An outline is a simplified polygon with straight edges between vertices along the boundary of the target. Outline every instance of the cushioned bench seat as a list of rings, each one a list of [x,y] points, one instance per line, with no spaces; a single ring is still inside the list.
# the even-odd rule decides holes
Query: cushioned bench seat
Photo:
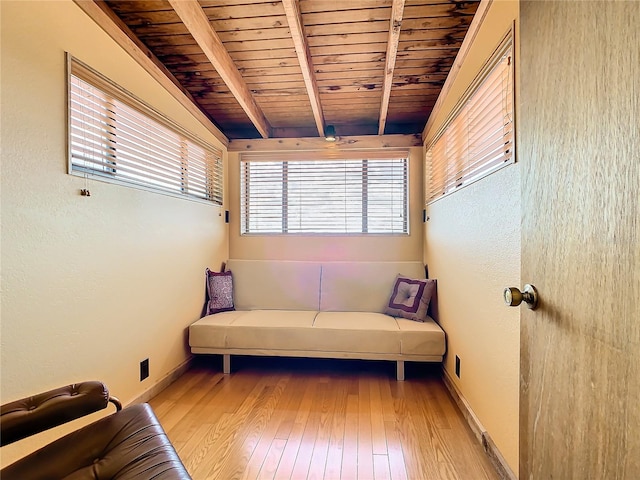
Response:
[[[420,361],[440,360],[444,352],[444,331],[432,320],[422,323],[388,316],[380,313],[364,312],[323,312],[267,310],[225,312],[205,317],[193,324],[190,329],[190,344],[193,353],[222,353],[226,350],[257,349],[286,356],[288,351],[343,353],[345,357],[352,356],[362,358],[361,354],[369,354],[369,358],[382,358],[386,355],[399,355],[414,356],[413,360]]]
[[[265,355],[298,357],[380,359],[397,361],[397,379],[404,379],[404,361],[441,362],[446,349],[445,333],[432,318],[427,317],[425,323],[390,316],[383,313],[398,273],[413,278],[424,278],[424,266],[419,262],[313,262],[230,260],[226,266],[233,272],[233,290],[236,310],[206,316],[191,325],[189,331],[189,343],[193,354],[223,354],[225,374],[230,372],[230,355]]]

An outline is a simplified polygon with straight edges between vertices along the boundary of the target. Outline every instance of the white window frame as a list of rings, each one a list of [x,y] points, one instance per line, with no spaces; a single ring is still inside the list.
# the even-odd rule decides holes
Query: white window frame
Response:
[[[223,205],[223,161],[221,151],[194,135],[106,77],[67,53],[68,123],[68,173],[73,175],[221,206]]]
[[[360,152],[351,151],[325,155],[318,153],[242,154],[240,158],[240,235],[276,235],[347,236],[353,235],[380,236],[409,235],[409,170],[410,164],[408,151],[392,151]],[[368,173],[376,162],[384,163],[392,169],[395,182],[390,183],[392,192],[381,190],[371,181]],[[335,211],[335,222],[329,227],[325,222],[330,217],[321,215],[316,217],[307,210],[307,216],[300,206],[312,204],[322,208],[323,203],[318,198],[328,198],[328,204],[335,200],[334,205],[343,205],[344,213]],[[339,183],[323,182],[318,182],[315,187],[299,188],[295,186],[309,178],[308,185],[312,185],[313,177],[320,172],[330,175],[336,174],[335,178]],[[250,171],[252,164],[261,169],[254,174],[262,176],[264,190],[257,194],[249,187],[258,177],[251,177]],[[271,206],[258,202],[252,204],[251,198],[257,198],[263,192],[267,192]],[[294,168],[299,181],[289,187],[287,174]],[[263,217],[273,215],[272,220],[260,225],[250,218],[257,215]],[[318,197],[318,189],[330,192],[345,191]],[[374,218],[388,223],[382,227],[380,222],[376,227],[372,227]],[[389,203],[381,202],[385,195],[391,195],[394,200]],[[344,180],[338,180],[337,173],[344,166]],[[356,199],[354,203],[349,206],[349,198]],[[354,183],[347,183],[347,178],[355,179]],[[314,219],[319,223],[309,225]],[[393,221],[397,211],[399,217]],[[376,200],[369,195],[377,196]],[[382,185],[379,179],[377,185]]]
[[[469,87],[438,132],[425,147],[425,204],[427,205],[461,189],[515,162],[515,117],[513,28],[506,35]],[[495,134],[488,148],[484,137],[474,136],[474,131],[485,131],[492,128]],[[499,115],[485,116],[486,108],[493,112],[501,111]],[[491,92],[488,102],[484,101],[486,92]],[[494,122],[486,120],[487,117],[493,118]],[[500,130],[494,128],[500,123]]]

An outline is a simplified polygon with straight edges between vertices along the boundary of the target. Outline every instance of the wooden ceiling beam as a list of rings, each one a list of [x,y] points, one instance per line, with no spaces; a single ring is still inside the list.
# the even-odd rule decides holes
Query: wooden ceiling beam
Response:
[[[302,73],[304,81],[308,94],[319,136],[323,137],[325,124],[322,106],[320,101],[320,97],[308,43],[304,30],[301,13],[299,7],[298,0],[282,0],[289,27]]]
[[[162,86],[217,139],[226,147],[229,141],[225,135],[215,126],[211,120],[200,108],[191,94],[182,87],[179,82],[171,73],[130,29],[102,0],[73,0],[77,5],[124,50],[148,73]]]
[[[403,16],[405,0],[393,0],[387,45],[386,59],[383,83],[381,104],[380,109],[378,134],[383,136],[388,112],[391,89],[393,84],[393,77],[396,60]]]
[[[420,134],[393,134],[389,135],[342,136],[335,142],[328,142],[322,138],[311,137],[303,138],[279,138],[250,140],[242,139],[231,139],[229,145],[229,152],[289,151],[323,150],[330,151],[336,151],[352,149],[367,149],[400,148],[413,147],[422,145]]]
[[[271,134],[271,127],[263,112],[256,102],[252,94],[237,68],[233,60],[220,39],[197,0],[168,0],[171,5],[186,27],[216,70],[263,138],[269,138]]]

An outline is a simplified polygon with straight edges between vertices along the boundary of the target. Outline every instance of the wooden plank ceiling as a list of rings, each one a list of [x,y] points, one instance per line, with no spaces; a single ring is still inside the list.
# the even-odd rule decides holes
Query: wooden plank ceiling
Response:
[[[148,48],[191,96],[206,115],[231,139],[306,137],[321,136],[326,125],[334,125],[338,136],[389,134],[416,134],[422,131],[479,4],[475,1],[418,0],[107,0],[97,4],[113,17],[117,16],[128,35]]]

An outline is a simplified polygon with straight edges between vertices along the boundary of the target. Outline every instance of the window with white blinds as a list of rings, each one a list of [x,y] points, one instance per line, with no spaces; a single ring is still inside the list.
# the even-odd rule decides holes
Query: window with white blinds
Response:
[[[426,152],[426,204],[434,201],[514,161],[513,82],[513,62],[512,35],[510,34],[503,42],[475,80],[443,128],[428,146]]]
[[[89,67],[69,56],[69,173],[81,175],[175,195],[199,199],[222,205],[223,195],[223,165],[220,151],[200,140],[149,106]]]
[[[319,159],[311,160],[245,159],[241,159],[241,234],[408,234],[408,154],[400,158]]]

